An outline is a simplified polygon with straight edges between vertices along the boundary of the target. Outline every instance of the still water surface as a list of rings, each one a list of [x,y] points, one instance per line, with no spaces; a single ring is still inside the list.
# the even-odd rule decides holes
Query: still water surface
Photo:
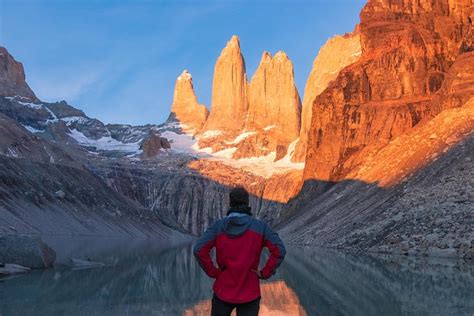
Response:
[[[209,315],[212,282],[201,270],[194,259],[190,245],[171,247],[148,241],[132,240],[46,239],[58,251],[58,267],[8,279],[0,279],[0,315],[190,315]],[[261,315],[446,315],[474,315],[474,264],[445,260],[410,259],[394,256],[376,257],[308,247],[289,247],[287,257],[276,276],[262,284],[262,294]],[[104,263],[104,267],[81,269],[70,266],[71,257],[87,258]]]

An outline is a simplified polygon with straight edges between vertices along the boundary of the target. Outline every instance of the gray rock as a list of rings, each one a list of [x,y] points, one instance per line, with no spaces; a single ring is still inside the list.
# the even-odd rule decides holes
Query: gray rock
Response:
[[[5,275],[10,275],[26,273],[30,271],[32,269],[16,264],[0,264],[0,276]]]
[[[39,237],[27,235],[17,235],[8,234],[4,235],[0,235],[0,263],[9,263],[16,264],[31,268],[44,268],[51,267],[54,263],[56,259],[56,252],[45,243]]]
[[[55,192],[54,196],[59,199],[64,199],[66,195],[64,191],[60,190],[59,190]]]
[[[435,247],[431,247],[424,253],[429,256],[439,257],[443,257],[448,258],[457,257],[457,253],[456,249],[449,248],[443,249],[442,249]]]

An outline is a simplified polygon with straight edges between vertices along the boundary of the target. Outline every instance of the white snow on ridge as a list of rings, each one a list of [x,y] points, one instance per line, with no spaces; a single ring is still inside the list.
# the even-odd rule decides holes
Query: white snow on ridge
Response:
[[[245,132],[237,136],[234,140],[225,143],[230,144],[237,144],[246,138],[254,134],[256,134],[256,132],[252,131],[248,131],[250,132]]]
[[[58,120],[57,116],[46,106],[43,107],[49,112],[49,114],[54,118],[52,119],[48,119],[46,122],[46,123],[57,122]]]
[[[40,133],[45,131],[41,130],[40,130],[28,125],[25,125],[21,124],[22,126],[30,132],[33,133]]]
[[[209,159],[221,162],[233,167],[239,168],[243,170],[265,178],[269,178],[276,174],[281,174],[295,170],[303,170],[305,163],[295,163],[291,161],[291,159],[294,153],[296,145],[299,139],[297,139],[289,145],[287,154],[281,159],[275,162],[276,152],[272,152],[265,156],[236,159],[231,158],[238,148],[232,147],[213,153],[210,147],[199,149],[195,143],[194,149],[202,153],[203,152],[208,154]]]
[[[64,117],[59,120],[61,120],[65,122],[67,126],[69,126],[73,123],[77,123],[82,124],[88,121],[89,119],[85,117],[79,116],[71,116],[67,117]]]
[[[206,153],[210,156],[214,158],[218,158],[218,160],[222,160],[223,159],[224,161],[229,160],[233,160],[232,157],[234,153],[235,153],[237,149],[236,147],[232,147],[221,150],[213,153],[211,148],[209,147],[204,148],[200,149],[200,151]]]
[[[265,178],[269,178],[276,174],[282,174],[290,171],[297,170],[302,170],[304,167],[304,163],[295,163],[291,162],[291,158],[292,154],[288,154],[283,158],[275,162],[276,152],[272,152],[266,156],[254,157],[238,159],[237,160],[225,161],[223,162],[230,165],[260,176]]]
[[[16,100],[16,102],[20,104],[28,107],[34,109],[39,109],[43,108],[43,105],[41,104],[37,104],[29,102],[24,102]]]
[[[160,133],[160,136],[165,138],[169,140],[171,145],[171,150],[178,153],[196,154],[198,152],[196,143],[196,139],[192,136],[187,134],[180,134],[170,131],[167,131]]]
[[[30,102],[24,102],[19,100],[21,99],[25,100],[29,100],[29,99],[19,96],[16,96],[12,97],[5,97],[5,99],[12,100],[19,104],[35,109],[41,109],[43,106],[43,104],[37,104]]]
[[[271,125],[266,127],[262,130],[266,131],[270,130],[276,127],[276,125]]]
[[[86,136],[81,132],[73,128],[68,135],[75,139],[79,144],[83,146],[94,147],[99,150],[112,151],[120,151],[135,154],[137,154],[141,152],[140,148],[139,143],[123,143],[114,139],[110,137],[103,137],[97,140],[91,139]]]
[[[205,138],[214,137],[218,136],[222,134],[222,131],[218,130],[209,130],[205,132],[202,136],[202,138]]]

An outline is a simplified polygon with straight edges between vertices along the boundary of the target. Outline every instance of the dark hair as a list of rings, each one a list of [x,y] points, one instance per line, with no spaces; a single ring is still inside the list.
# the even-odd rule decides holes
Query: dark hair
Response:
[[[230,207],[247,206],[249,205],[249,194],[245,188],[241,187],[236,187],[230,191],[229,197],[230,199]]]

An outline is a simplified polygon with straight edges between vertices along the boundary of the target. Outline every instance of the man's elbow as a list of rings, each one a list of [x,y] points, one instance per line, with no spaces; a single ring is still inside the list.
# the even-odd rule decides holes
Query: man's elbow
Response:
[[[286,249],[283,245],[279,248],[281,248],[280,251],[280,255],[282,261],[285,257],[286,255]]]
[[[283,261],[286,255],[286,250],[284,246],[283,245],[279,245],[278,248],[278,254],[277,256],[280,263]]]
[[[193,248],[193,253],[195,257],[198,257],[199,256],[199,252],[202,247],[199,245],[195,245]]]

